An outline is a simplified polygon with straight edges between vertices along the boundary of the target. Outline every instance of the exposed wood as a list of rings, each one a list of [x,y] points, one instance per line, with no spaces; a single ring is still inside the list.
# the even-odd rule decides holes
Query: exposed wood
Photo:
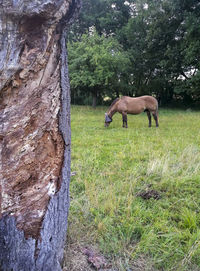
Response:
[[[20,1],[2,0],[0,14],[0,96],[0,148],[1,152],[0,185],[0,266],[2,270],[61,270],[61,264],[67,226],[67,219],[69,204],[70,159],[70,94],[67,63],[66,40],[67,28],[80,7],[80,0],[62,0],[56,1],[50,0]]]

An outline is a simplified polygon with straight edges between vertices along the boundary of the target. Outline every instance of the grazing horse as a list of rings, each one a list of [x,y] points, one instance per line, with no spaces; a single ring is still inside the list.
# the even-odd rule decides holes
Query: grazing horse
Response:
[[[150,96],[144,96],[132,98],[133,97],[124,96],[123,97],[115,99],[112,103],[108,110],[105,114],[105,127],[108,127],[112,120],[113,115],[117,112],[121,113],[122,115],[123,126],[124,128],[128,128],[127,121],[127,114],[135,114],[133,115],[139,114],[143,112],[146,112],[148,117],[149,123],[149,127],[151,127],[151,113],[153,116],[157,127],[159,126],[158,121],[158,103],[156,99],[154,97]]]

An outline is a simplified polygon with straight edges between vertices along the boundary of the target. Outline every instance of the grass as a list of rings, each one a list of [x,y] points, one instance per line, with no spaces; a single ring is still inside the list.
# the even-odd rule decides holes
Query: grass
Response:
[[[104,114],[107,108],[98,108],[94,111],[91,107],[73,106],[71,119],[72,127],[72,172],[76,171],[76,175],[71,178],[71,203],[69,221],[69,237],[80,242],[97,244],[103,253],[113,259],[117,270],[130,270],[139,260],[145,262],[140,270],[156,270],[173,271],[200,270],[200,137],[200,112],[174,110],[160,110],[159,115],[160,128],[156,128],[153,121],[153,128],[148,128],[147,115],[128,116],[128,129],[123,129],[120,113],[115,115],[109,128],[104,128]],[[142,191],[146,191],[152,189],[158,192],[161,198],[157,200],[153,198],[146,200],[137,195]]]

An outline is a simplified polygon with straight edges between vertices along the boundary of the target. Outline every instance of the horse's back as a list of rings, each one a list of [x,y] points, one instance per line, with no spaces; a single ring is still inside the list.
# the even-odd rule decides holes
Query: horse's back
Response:
[[[134,97],[124,96],[122,98],[121,96],[120,102],[118,104],[118,111],[121,112],[126,112],[130,114],[138,114],[144,111],[146,107],[145,104],[145,100],[139,99],[139,97],[133,98]]]
[[[147,95],[142,96],[138,97],[139,98],[140,98],[148,102],[157,103],[157,99],[155,97]]]
[[[158,106],[157,100],[154,97],[146,95],[144,96],[136,97],[122,96],[118,104],[118,111],[121,112],[125,111],[126,112],[132,114],[138,114],[146,110],[155,111],[157,110]]]

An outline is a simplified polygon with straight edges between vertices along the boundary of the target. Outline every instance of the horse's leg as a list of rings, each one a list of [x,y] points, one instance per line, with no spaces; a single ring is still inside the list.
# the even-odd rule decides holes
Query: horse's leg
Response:
[[[159,126],[158,121],[158,114],[156,112],[151,114],[153,115],[156,125],[157,128]]]
[[[127,112],[125,115],[125,120],[126,128],[128,128],[127,119]]]
[[[127,121],[127,113],[125,112],[122,113],[123,124],[123,128],[128,128]]]
[[[123,126],[121,127],[125,128],[125,123],[124,114],[122,112],[122,118]]]
[[[149,110],[145,111],[147,112],[147,114],[149,122],[149,127],[151,127],[151,114]]]

